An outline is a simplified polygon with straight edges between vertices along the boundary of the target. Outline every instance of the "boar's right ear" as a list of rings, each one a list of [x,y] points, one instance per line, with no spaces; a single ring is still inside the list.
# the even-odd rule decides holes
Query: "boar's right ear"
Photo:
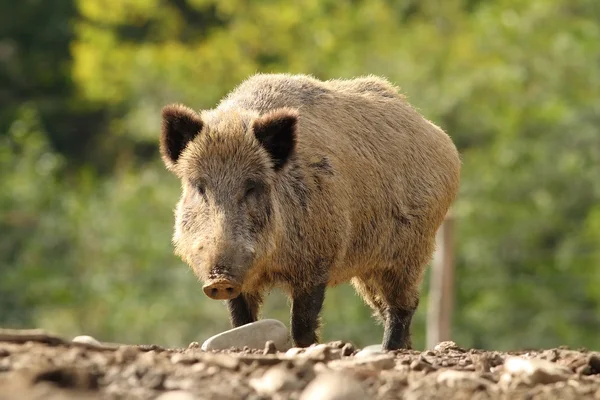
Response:
[[[254,135],[263,147],[270,155],[276,171],[280,170],[288,160],[295,147],[296,141],[296,132],[298,117],[297,111],[290,109],[278,109],[262,116],[255,120],[253,124]]]
[[[194,139],[202,129],[203,123],[198,114],[190,108],[180,104],[173,104],[164,107],[162,110],[162,130],[160,140],[160,149],[161,155],[166,166],[170,169],[174,167],[182,152],[190,141]]]

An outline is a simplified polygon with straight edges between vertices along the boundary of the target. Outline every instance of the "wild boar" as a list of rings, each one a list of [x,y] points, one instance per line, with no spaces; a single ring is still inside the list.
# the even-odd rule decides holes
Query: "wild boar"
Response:
[[[174,252],[191,267],[197,277],[205,283],[204,292],[209,298],[226,301],[232,325],[236,327],[257,320],[264,292],[277,285],[291,297],[291,335],[296,346],[305,347],[317,342],[320,315],[326,288],[350,281],[384,326],[383,349],[411,348],[410,325],[419,301],[419,288],[425,269],[433,255],[436,232],[458,192],[461,163],[457,149],[447,134],[416,111],[387,79],[372,76],[322,81],[307,75],[275,74],[256,74],[243,82],[223,99],[214,109],[197,112],[181,104],[170,104],[162,110],[161,156],[167,168],[181,180],[182,194],[175,211]]]

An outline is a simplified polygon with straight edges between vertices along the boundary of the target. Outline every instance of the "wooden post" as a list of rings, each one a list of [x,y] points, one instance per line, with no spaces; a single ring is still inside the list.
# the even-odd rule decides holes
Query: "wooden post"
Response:
[[[433,260],[431,274],[427,316],[427,348],[431,349],[437,344],[442,341],[451,340],[451,328],[454,294],[454,274],[453,231],[454,220],[449,212],[445,220],[440,227],[436,235],[437,248]]]

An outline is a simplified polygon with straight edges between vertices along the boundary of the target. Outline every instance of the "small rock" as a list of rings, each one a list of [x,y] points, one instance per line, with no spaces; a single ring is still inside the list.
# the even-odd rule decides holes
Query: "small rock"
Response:
[[[395,359],[393,355],[381,354],[383,355],[376,355],[368,357],[362,357],[358,359],[353,363],[358,366],[368,366],[375,369],[380,370],[384,370],[394,368],[395,364]]]
[[[480,378],[473,373],[463,371],[449,370],[442,370],[437,376],[437,383],[444,384],[452,388],[456,388],[460,386],[483,387],[489,386],[490,382]]]
[[[285,351],[291,347],[291,343],[288,329],[282,322],[272,319],[264,319],[229,330],[216,335],[206,340],[202,346],[202,350],[206,350],[228,349],[232,347],[242,348],[245,346],[252,349],[263,350],[267,341],[272,341],[279,351]]]
[[[204,354],[200,361],[216,366],[227,369],[233,370],[237,370],[240,364],[240,358],[236,357],[226,354],[218,354],[208,353]]]
[[[157,361],[157,357],[158,353],[154,351],[151,351],[147,352],[142,352],[138,357],[136,361],[143,365],[154,365]],[[174,364],[176,359],[178,358],[173,358],[171,360]]]
[[[561,366],[549,361],[540,359],[527,359],[520,357],[513,356],[506,359],[503,367],[504,373],[501,377],[501,381],[507,384],[511,384],[515,382],[522,382],[529,385],[544,384],[548,384],[567,380],[571,372],[568,368]]]
[[[309,347],[304,354],[304,356],[310,359],[317,361],[325,361],[331,359],[331,349],[325,344],[319,344],[313,347]]]
[[[117,363],[121,364],[130,362],[135,360],[140,352],[140,351],[137,347],[124,345],[118,348],[115,352],[115,359]]]
[[[464,367],[471,364],[471,360],[467,359],[459,359],[457,365],[460,367]]]
[[[201,346],[198,342],[194,341],[195,342],[191,342],[188,346],[188,349],[197,349],[201,348]]]
[[[289,349],[288,349],[285,354],[286,357],[293,357],[297,356],[305,351],[305,349],[296,347],[294,347]]]
[[[77,336],[72,339],[72,342],[86,344],[94,346],[101,346],[101,344],[98,340],[91,336],[85,335],[80,335],[82,336]]]
[[[443,341],[439,343],[434,347],[434,351],[443,352],[450,350],[458,349],[458,347],[455,342],[451,341]]]
[[[543,351],[541,357],[549,361],[554,362],[558,360],[559,359],[559,355],[557,350],[555,349],[551,349]]]
[[[371,345],[365,347],[357,353],[356,353],[354,357],[368,357],[370,356],[384,354],[383,350],[381,345]]]
[[[391,369],[395,367],[395,359],[393,355],[383,354],[381,355],[376,355],[367,357],[355,358],[347,358],[339,360],[336,360],[329,362],[328,366],[333,369],[343,370],[348,368],[357,367],[364,367],[379,371]]]
[[[368,398],[367,394],[360,383],[350,376],[339,372],[322,372],[307,386],[300,396],[300,400],[311,400],[315,399],[324,400],[362,400]]]
[[[195,396],[189,392],[182,390],[172,390],[174,391],[169,391],[162,394],[155,398],[155,400],[195,400]]]
[[[264,355],[271,354],[275,354],[277,351],[276,347],[273,341],[270,340],[266,342],[265,345],[263,352]]]
[[[437,370],[430,364],[422,360],[415,360],[410,363],[410,369],[416,371],[424,371],[427,373]]]
[[[589,357],[588,361],[588,365],[590,368],[590,374],[600,374],[600,358],[599,356],[594,354]]]
[[[326,363],[315,363],[313,369],[314,373],[318,374],[331,371],[331,370],[327,365]]]
[[[284,367],[279,366],[275,366],[266,371],[260,378],[254,378],[249,380],[249,385],[260,395],[271,395],[282,390],[292,390],[300,388],[302,384],[299,380]]]
[[[352,343],[346,343],[342,348],[342,356],[349,356],[353,354],[355,350],[355,349]]]
[[[198,358],[182,353],[177,353],[171,356],[171,362],[174,364],[188,365],[192,365],[198,362]]]
[[[476,370],[480,372],[491,372],[496,366],[503,365],[505,360],[498,354],[494,353],[493,355],[485,354],[480,355],[475,357],[476,363]]]

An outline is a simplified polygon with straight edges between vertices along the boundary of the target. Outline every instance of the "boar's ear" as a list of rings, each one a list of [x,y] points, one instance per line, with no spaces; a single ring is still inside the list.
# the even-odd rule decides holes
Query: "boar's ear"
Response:
[[[266,114],[260,117],[254,121],[253,126],[254,135],[260,143],[271,156],[276,171],[280,170],[288,160],[295,147],[296,141],[296,132],[298,117],[297,111],[289,109],[279,109]]]
[[[202,129],[203,123],[198,114],[191,109],[183,105],[177,104],[174,104],[163,107],[162,111],[162,130],[160,140],[160,149],[161,155],[166,166],[170,169],[175,165],[179,157],[189,142],[195,138]]]

